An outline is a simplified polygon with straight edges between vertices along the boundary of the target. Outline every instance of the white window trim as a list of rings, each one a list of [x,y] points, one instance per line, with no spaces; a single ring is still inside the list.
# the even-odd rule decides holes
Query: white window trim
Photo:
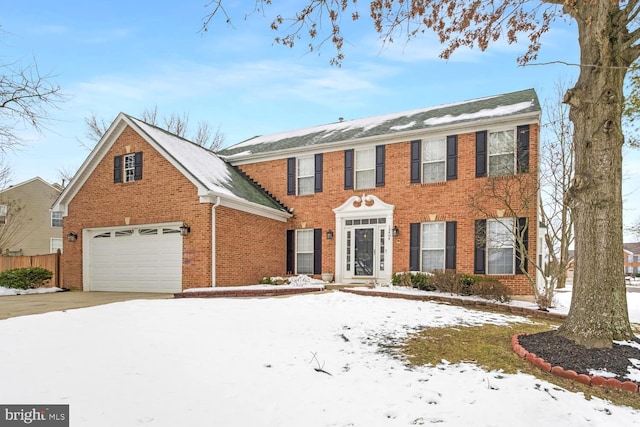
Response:
[[[516,174],[517,166],[517,128],[513,127],[503,128],[491,129],[487,131],[487,176],[492,177],[496,177],[514,175]],[[494,133],[506,132],[511,131],[513,135],[512,147],[512,151],[507,151],[491,154],[491,134]],[[491,158],[497,156],[502,156],[508,154],[513,154],[513,168],[510,174],[504,175],[495,175],[491,174]]]
[[[50,238],[50,253],[56,253],[58,248],[61,250],[62,253],[63,249],[63,239],[61,238]],[[60,245],[54,251],[54,241],[59,241]]]
[[[6,224],[7,220],[8,212],[8,205],[4,204],[0,204],[0,225]]]
[[[376,147],[367,147],[369,148],[354,149],[354,189],[358,190],[369,189],[375,188],[376,182],[376,175],[375,177],[376,169]],[[365,151],[371,151],[373,154],[373,166],[365,169],[358,169],[358,154]],[[368,171],[373,171],[373,181],[370,186],[362,187],[358,187],[358,181],[357,177],[359,172],[366,172]]]
[[[131,153],[123,155],[123,182],[135,182],[135,153]]]
[[[422,272],[433,271],[434,270],[425,270],[423,263],[423,251],[428,250],[434,251],[437,250],[442,250],[443,256],[443,262],[440,270],[443,271],[445,270],[446,258],[446,222],[442,221],[436,221],[434,222],[427,222],[421,224],[420,235],[420,268]],[[423,246],[423,236],[425,226],[432,224],[443,224],[443,230],[441,243],[441,247],[435,248],[428,248]]]
[[[422,139],[421,154],[421,167],[420,171],[421,175],[421,182],[426,184],[437,183],[446,181],[447,173],[447,141],[446,137],[438,137],[436,138]],[[429,142],[439,142],[443,144],[444,151],[444,155],[442,160],[433,161],[424,161],[425,145]],[[443,173],[440,180],[436,181],[426,181],[424,174],[424,168],[426,164],[435,164],[437,163],[444,163]]]
[[[58,228],[63,226],[62,222],[63,220],[63,216],[61,211],[51,211],[51,227],[53,227]],[[58,220],[60,221],[60,225],[54,225],[54,219]],[[59,218],[54,218],[54,214],[58,214],[60,215]]]
[[[314,244],[315,246],[314,237],[314,228],[306,228],[304,229],[296,229],[295,232],[295,266],[294,266],[296,274],[313,274],[313,266]],[[298,260],[300,254],[311,254],[312,264],[311,268],[311,272],[300,273],[298,266]],[[311,249],[308,251],[302,251],[298,248],[300,247],[298,237],[300,233],[311,233]]]
[[[516,271],[515,260],[516,256],[516,238],[515,233],[513,227],[516,227],[517,222],[516,218],[509,217],[507,218],[488,219],[486,226],[486,261],[485,270],[487,275],[494,275],[499,276],[510,275],[514,275]],[[511,273],[489,273],[489,261],[490,259],[489,252],[491,248],[491,242],[489,238],[489,222],[496,222],[501,223],[503,227],[507,228],[501,221],[508,220],[512,221],[512,229],[510,233],[511,241],[511,246],[504,245],[504,242],[499,249],[504,249],[511,248],[512,252],[511,261]]]
[[[308,156],[304,157],[300,157],[296,158],[296,195],[309,195],[315,193],[315,182],[314,182],[310,192],[306,192],[304,193],[300,192],[300,179],[307,178],[312,178],[313,182],[315,178],[315,156]],[[301,175],[300,172],[301,171],[300,164],[300,160],[310,160],[312,165],[311,171],[311,175]]]

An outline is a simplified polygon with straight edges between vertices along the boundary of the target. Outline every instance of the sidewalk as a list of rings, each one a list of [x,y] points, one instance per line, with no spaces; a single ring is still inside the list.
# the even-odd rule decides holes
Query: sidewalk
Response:
[[[123,292],[95,292],[70,291],[62,292],[9,296],[4,296],[0,297],[0,320],[20,316],[87,307],[137,299],[154,299],[173,298],[173,294],[169,293],[145,293]]]

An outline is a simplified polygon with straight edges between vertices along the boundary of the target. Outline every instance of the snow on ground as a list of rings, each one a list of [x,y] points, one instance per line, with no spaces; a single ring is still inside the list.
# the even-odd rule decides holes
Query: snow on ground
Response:
[[[9,296],[29,294],[37,294],[57,292],[63,291],[63,289],[55,287],[46,287],[30,289],[22,290],[24,289],[19,289],[0,287],[0,296]]]
[[[444,425],[449,426],[519,426],[558,425],[569,426],[640,425],[640,411],[615,406],[599,399],[586,400],[582,394],[572,393],[528,375],[509,375],[483,370],[471,364],[442,364],[435,367],[410,367],[381,348],[386,344],[400,342],[408,332],[424,326],[456,326],[525,322],[524,318],[428,302],[361,296],[337,292],[283,298],[139,300],[80,309],[0,320],[0,403],[70,404],[71,425],[77,426],[368,426]]]

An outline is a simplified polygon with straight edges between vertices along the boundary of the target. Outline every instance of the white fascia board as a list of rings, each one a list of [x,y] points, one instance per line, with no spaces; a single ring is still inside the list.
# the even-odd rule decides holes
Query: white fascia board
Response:
[[[516,126],[526,121],[530,123],[540,123],[541,117],[541,112],[530,112],[482,119],[469,122],[438,125],[426,128],[362,138],[344,140],[335,142],[260,153],[254,153],[236,157],[234,155],[226,156],[219,155],[234,166],[281,159],[291,157],[298,157],[302,154],[309,155],[334,151],[338,151],[345,148],[352,148],[369,145],[399,143],[424,138],[428,136],[442,134],[460,134],[480,130],[487,127],[505,126],[510,125]],[[247,146],[247,151],[251,151],[251,146]]]
[[[125,128],[127,124],[126,115],[119,113],[119,114],[89,155],[82,164],[72,179],[62,192],[52,207],[53,210],[62,212],[63,217],[68,216],[68,205],[86,181],[95,167],[102,159]]]
[[[219,199],[219,205],[271,219],[277,220],[285,223],[293,215],[287,212],[273,209],[262,205],[226,195],[213,192],[208,193],[200,196],[200,203],[216,203]]]

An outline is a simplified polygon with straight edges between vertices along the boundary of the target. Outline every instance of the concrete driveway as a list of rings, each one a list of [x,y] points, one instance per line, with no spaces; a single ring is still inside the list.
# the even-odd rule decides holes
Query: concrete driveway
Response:
[[[70,291],[66,292],[60,292],[40,294],[34,294],[10,296],[4,296],[0,297],[0,320],[20,316],[56,311],[101,305],[116,302],[138,299],[164,299],[173,298],[173,294],[169,293],[145,293],[123,292],[93,292]]]

